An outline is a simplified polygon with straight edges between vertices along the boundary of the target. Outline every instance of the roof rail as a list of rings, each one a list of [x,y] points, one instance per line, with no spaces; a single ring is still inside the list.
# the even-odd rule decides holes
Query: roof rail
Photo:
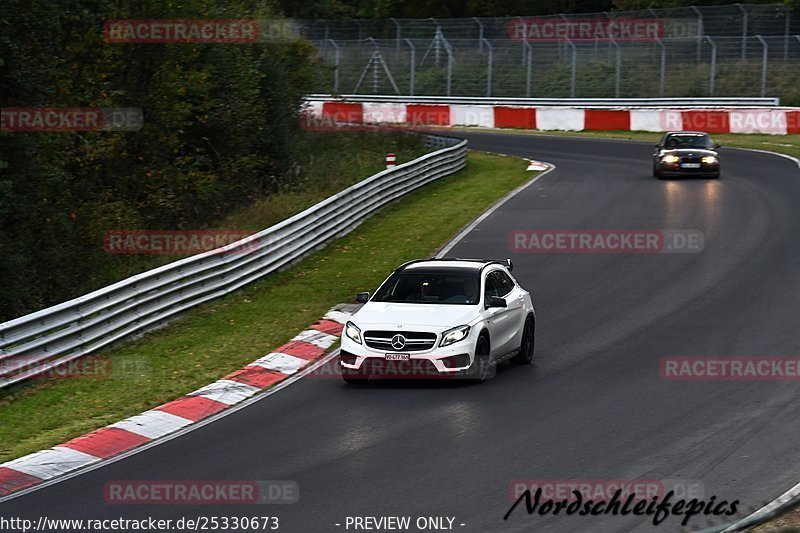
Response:
[[[479,258],[465,258],[449,257],[443,258],[431,257],[433,258],[419,259],[412,260],[404,263],[395,270],[395,272],[399,271],[415,263],[431,261],[463,261],[484,263],[484,267],[490,264],[499,264],[507,267],[509,271],[513,271],[513,262],[508,258],[503,260],[499,259]]]

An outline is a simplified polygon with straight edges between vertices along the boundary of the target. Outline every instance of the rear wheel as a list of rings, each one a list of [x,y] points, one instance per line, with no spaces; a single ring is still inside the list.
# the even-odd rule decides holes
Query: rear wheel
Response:
[[[515,364],[530,364],[533,362],[535,342],[535,328],[534,323],[531,317],[527,317],[523,331],[519,353],[512,358],[511,362]]]

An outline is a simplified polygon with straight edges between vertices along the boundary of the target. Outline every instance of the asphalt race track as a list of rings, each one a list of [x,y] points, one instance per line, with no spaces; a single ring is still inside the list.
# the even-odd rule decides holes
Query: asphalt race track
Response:
[[[65,518],[279,516],[281,532],[345,531],[346,516],[455,516],[455,531],[677,531],[681,518],[669,517],[655,529],[648,517],[527,515],[521,506],[505,521],[511,483],[517,480],[680,480],[719,500],[737,500],[746,514],[800,481],[800,432],[797,381],[669,381],[660,376],[660,359],[666,356],[800,356],[797,333],[800,299],[796,275],[800,266],[800,173],[796,163],[778,156],[722,148],[722,179],[655,180],[651,174],[650,143],[468,132],[471,148],[549,161],[558,167],[496,210],[450,252],[453,257],[512,257],[517,279],[532,292],[538,315],[535,365],[528,367],[501,367],[493,380],[484,384],[383,382],[363,387],[346,386],[340,379],[306,378],[265,399],[188,434],[109,465],[0,504],[1,516]],[[300,486],[299,504],[241,506],[107,505],[102,495],[105,481],[129,479],[174,480],[295,480]],[[620,254],[530,254],[510,252],[508,237],[513,229],[696,229],[704,234],[704,249],[698,253]],[[694,517],[688,530],[707,527],[707,518]]]

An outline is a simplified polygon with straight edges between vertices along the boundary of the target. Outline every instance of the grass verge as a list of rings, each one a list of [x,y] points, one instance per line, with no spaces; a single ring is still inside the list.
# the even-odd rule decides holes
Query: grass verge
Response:
[[[494,202],[530,178],[521,159],[470,152],[467,169],[426,186],[382,210],[350,234],[310,256],[292,268],[251,285],[239,293],[195,309],[169,327],[110,351],[111,371],[109,375],[28,383],[0,392],[0,463],[48,447],[173,399],[209,383],[280,346],[339,302],[350,301],[358,290],[373,290],[395,266],[409,259],[428,256]]]
[[[800,158],[800,135],[735,134],[711,134],[712,139],[726,147],[744,148],[770,151],[789,155]],[[656,143],[664,134],[653,132],[625,131],[549,131],[506,129],[469,128],[457,128],[464,131],[479,131],[513,133],[520,133],[536,135],[577,137],[633,140]]]

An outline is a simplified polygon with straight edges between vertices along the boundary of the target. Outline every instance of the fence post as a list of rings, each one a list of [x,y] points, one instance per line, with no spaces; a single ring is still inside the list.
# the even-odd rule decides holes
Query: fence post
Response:
[[[784,5],[785,15],[785,22],[784,45],[784,61],[788,59],[788,54],[789,38],[790,30],[791,10],[788,5]]]
[[[483,39],[484,44],[488,50],[487,73],[487,97],[491,96],[492,82],[493,55],[493,48],[487,39]]]
[[[483,51],[484,28],[484,27],[482,22],[476,17],[473,17],[474,22],[475,21],[479,28],[479,51],[482,55]]]
[[[717,53],[717,49],[716,45],[713,40],[710,36],[705,36],[704,39],[708,41],[711,46],[711,60],[710,67],[709,90],[709,96],[713,96],[715,88],[716,63]]]
[[[411,51],[410,58],[410,70],[409,75],[410,81],[409,85],[410,89],[409,95],[412,96],[414,95],[414,86],[415,64],[415,48],[413,44],[409,38],[404,38],[405,42],[409,45]]]
[[[446,50],[448,55],[447,74],[447,88],[446,92],[448,97],[451,96],[451,92],[452,70],[453,56],[451,51],[449,47]]]
[[[739,8],[743,15],[742,26],[741,49],[741,59],[744,60],[746,59],[747,42],[748,24],[748,12],[746,8],[740,3],[734,4]]]
[[[610,62],[611,60],[611,47],[610,40],[607,40],[606,53],[607,57],[607,61]],[[601,13],[603,13],[607,20],[610,20],[612,17],[609,12],[605,11]]]
[[[689,7],[697,14],[699,26],[698,25],[697,48],[697,55],[696,62],[699,63],[701,58],[701,50],[704,32],[704,24],[702,14],[700,10],[695,6],[693,5]]]
[[[666,56],[666,51],[665,46],[663,42],[660,38],[656,38],[657,43],[660,47],[660,65],[659,88],[659,96],[663,98],[665,93],[665,78]]]
[[[430,19],[436,27],[436,31],[434,39],[434,50],[435,64],[438,68],[440,61],[440,40],[443,36],[440,25],[438,23],[432,16]]]
[[[388,20],[391,20],[394,24],[396,28],[396,59],[399,55],[401,35],[401,27],[400,25],[394,17],[393,17]]]
[[[609,36],[610,42],[614,46],[615,50],[615,98],[620,98],[620,89],[621,67],[621,53],[620,48],[618,44],[613,37]]]
[[[571,81],[571,98],[575,98],[576,92],[576,74],[577,54],[577,50],[574,44],[568,37],[565,42],[570,46],[572,50]]]
[[[339,47],[334,40],[327,38],[325,42],[330,42],[334,48],[335,52],[335,56],[334,63],[335,66],[334,71],[334,93],[339,93],[339,80],[340,58],[340,54]]]
[[[756,37],[762,45],[762,59],[761,82],[761,87],[760,96],[765,98],[766,92],[766,83],[768,64],[768,45],[765,39],[761,35],[757,35]]]
[[[526,97],[529,98],[531,97],[531,87],[532,65],[532,54],[533,56],[532,47],[526,38],[524,42],[527,52],[526,71],[527,69],[526,82]]]

